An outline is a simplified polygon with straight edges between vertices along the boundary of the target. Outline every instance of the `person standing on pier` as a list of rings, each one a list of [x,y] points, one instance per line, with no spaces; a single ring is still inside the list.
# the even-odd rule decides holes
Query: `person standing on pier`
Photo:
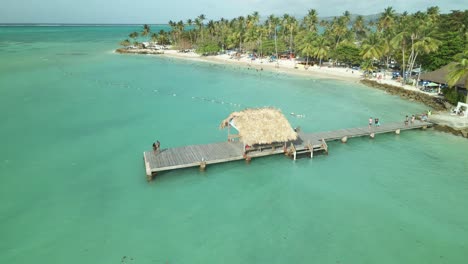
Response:
[[[405,126],[408,126],[409,120],[409,118],[407,114],[406,116],[404,124],[405,122]]]
[[[411,120],[411,124],[414,124],[415,120],[415,115],[412,115]]]
[[[371,125],[372,127],[374,121],[372,117],[370,117],[369,120],[369,128],[371,128]]]
[[[157,141],[153,143],[152,148],[153,146],[153,151],[155,152],[159,151],[160,147],[160,143],[158,139]]]
[[[375,126],[378,127],[380,126],[379,118],[375,118],[374,122],[375,120]]]

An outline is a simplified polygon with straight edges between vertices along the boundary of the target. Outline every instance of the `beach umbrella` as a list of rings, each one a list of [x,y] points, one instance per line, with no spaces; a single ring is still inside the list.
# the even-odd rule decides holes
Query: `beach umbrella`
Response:
[[[426,86],[432,87],[439,86],[439,84],[432,82],[428,83]]]

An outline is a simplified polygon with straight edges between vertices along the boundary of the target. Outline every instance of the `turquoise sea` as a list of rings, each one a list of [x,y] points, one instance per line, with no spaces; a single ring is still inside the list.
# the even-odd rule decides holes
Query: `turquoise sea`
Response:
[[[248,107],[274,106],[281,109],[293,126],[300,126],[305,131],[323,131],[349,127],[366,126],[369,116],[379,117],[382,123],[402,120],[405,115],[425,111],[426,107],[355,83],[281,75],[226,66],[204,64],[151,56],[116,55],[112,51],[128,33],[140,28],[136,26],[85,27],[0,27],[0,263],[338,263],[465,263],[468,256],[468,140],[432,130],[404,132],[400,135],[378,135],[373,141],[367,138],[351,139],[347,144],[329,143],[330,155],[292,161],[282,155],[254,160],[248,165],[242,162],[210,166],[206,172],[188,169],[160,174],[150,185],[146,182],[142,154],[158,138],[163,148],[227,140],[226,132],[218,129],[219,122],[231,112]],[[290,112],[306,116],[302,118],[293,117]]]

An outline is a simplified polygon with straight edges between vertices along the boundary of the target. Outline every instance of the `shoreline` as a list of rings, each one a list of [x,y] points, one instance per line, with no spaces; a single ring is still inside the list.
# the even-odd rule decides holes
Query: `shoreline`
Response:
[[[193,52],[181,53],[175,50],[155,50],[155,51],[143,49],[128,50],[122,49],[117,49],[113,52],[121,54],[135,54],[156,55],[168,58],[172,58],[198,62],[209,63],[238,66],[242,66],[260,71],[269,71],[275,73],[279,73],[298,76],[319,78],[324,79],[331,79],[343,81],[349,81],[358,83],[362,76],[361,72],[352,70],[348,68],[326,67],[311,66],[307,69],[301,64],[297,64],[292,60],[279,60],[278,63],[279,67],[276,67],[276,62],[269,62],[265,59],[250,60],[249,58],[243,57],[239,59],[231,58],[228,54],[209,56],[202,56]]]
[[[233,58],[227,54],[211,56],[202,56],[193,52],[181,53],[175,50],[155,50],[155,51],[140,49],[131,51],[118,49],[113,52],[121,54],[135,54],[156,55],[168,58],[178,59],[188,61],[234,66],[242,66],[259,71],[266,71],[274,73],[285,74],[292,76],[309,77],[358,83],[370,88],[382,90],[391,95],[397,95],[401,98],[413,102],[419,102],[437,111],[439,115],[447,112],[449,106],[443,98],[421,91],[415,87],[406,85],[402,86],[395,81],[387,79],[380,80],[374,79],[365,79],[360,71],[356,71],[348,68],[310,66],[307,70],[304,65],[298,64],[291,60],[278,60],[279,68],[276,67],[276,63],[265,60],[251,60],[245,57],[239,59]],[[467,133],[468,127],[456,127],[448,124],[435,121],[435,130],[442,131],[467,138]]]
[[[176,58],[193,61],[202,62],[214,63],[228,65],[242,66],[260,71],[266,71],[298,76],[319,78],[324,79],[331,79],[345,81],[349,81],[358,83],[361,78],[361,73],[357,71],[351,71],[350,69],[340,68],[334,68],[311,66],[307,69],[301,64],[297,64],[292,60],[279,60],[278,63],[279,67],[276,67],[276,62],[269,62],[265,59],[250,60],[249,58],[243,57],[239,59],[233,58],[227,54],[211,56],[202,56],[192,52],[188,53],[180,53],[174,50],[166,50],[161,56],[165,57]]]
[[[442,98],[437,96],[433,96],[422,92],[411,89],[411,90],[403,87],[390,84],[386,82],[380,82],[376,80],[368,79],[361,79],[360,83],[369,87],[377,89],[382,90],[388,93],[388,94],[397,95],[404,99],[411,101],[416,101],[422,103],[427,106],[437,111],[447,111],[447,105],[443,102],[447,102]]]

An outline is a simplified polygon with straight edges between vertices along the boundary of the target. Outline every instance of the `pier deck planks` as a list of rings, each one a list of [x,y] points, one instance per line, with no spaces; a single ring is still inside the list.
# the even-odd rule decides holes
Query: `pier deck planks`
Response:
[[[173,148],[163,149],[157,152],[150,151],[144,152],[145,167],[147,174],[176,169],[200,166],[203,161],[207,164],[213,164],[245,159],[243,152],[242,142],[223,142],[200,145],[193,145]],[[372,133],[376,134],[393,133],[400,128],[401,131],[433,126],[432,123],[417,121],[415,123],[406,125],[402,122],[385,124],[378,127],[364,127],[343,129],[332,131],[313,133],[308,133],[298,132],[298,138],[294,143],[295,147],[298,151],[306,149],[309,142],[314,146],[320,146],[323,138],[326,141],[339,140],[344,137],[352,138],[357,137],[368,136]],[[273,155],[283,153],[283,148],[277,148],[274,150],[266,148],[262,150],[250,152],[247,155],[251,157],[259,157]],[[291,143],[287,143],[288,148]]]

